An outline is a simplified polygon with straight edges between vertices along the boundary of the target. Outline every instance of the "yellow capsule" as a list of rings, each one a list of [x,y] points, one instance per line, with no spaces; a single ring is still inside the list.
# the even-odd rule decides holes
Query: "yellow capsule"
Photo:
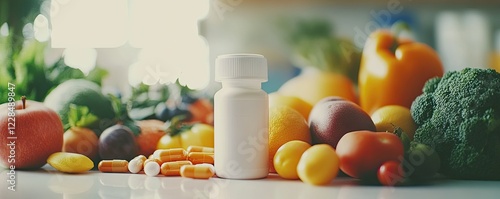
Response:
[[[165,175],[166,176],[180,176],[180,168],[184,165],[191,165],[193,164],[189,161],[184,160],[184,161],[166,162],[161,165],[161,174]]]
[[[181,167],[180,172],[181,176],[184,177],[198,179],[207,179],[213,176],[214,174],[214,166],[209,164],[200,164],[196,165],[185,165]]]
[[[187,158],[187,154],[185,150],[181,148],[176,148],[174,149],[161,149],[157,150],[153,153],[153,157],[160,160],[162,163],[165,162],[170,162],[175,161],[186,160]]]
[[[200,164],[205,163],[214,165],[214,153],[196,152],[192,152],[188,154],[188,160],[192,162],[192,163],[196,165],[196,164]]]
[[[128,170],[132,173],[137,173],[143,169],[144,162],[147,160],[145,156],[144,155],[140,155],[130,160],[130,161],[128,165]]]
[[[99,171],[103,172],[122,173],[129,172],[128,167],[128,161],[124,160],[102,160],[98,165],[98,167]]]
[[[214,148],[210,147],[194,146],[190,146],[187,148],[187,152],[188,154],[192,152],[201,152],[210,153],[214,153]]]

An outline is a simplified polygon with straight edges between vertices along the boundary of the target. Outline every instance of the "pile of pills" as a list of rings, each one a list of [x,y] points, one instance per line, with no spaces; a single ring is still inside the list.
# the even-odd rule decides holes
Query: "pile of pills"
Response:
[[[144,155],[140,155],[134,158],[129,162],[125,160],[103,160],[99,163],[98,168],[100,172],[123,173],[129,172],[132,173],[138,173],[142,171],[149,176],[158,176],[160,173],[165,176],[179,176],[198,179],[207,179],[211,177],[215,174],[214,165],[214,149],[209,147],[191,146],[185,150],[181,148],[167,149],[157,149],[148,159]]]

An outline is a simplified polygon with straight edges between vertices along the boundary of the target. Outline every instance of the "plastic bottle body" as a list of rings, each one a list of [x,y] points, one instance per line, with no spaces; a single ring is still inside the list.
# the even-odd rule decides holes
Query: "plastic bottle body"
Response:
[[[263,178],[267,176],[269,168],[268,163],[268,133],[269,129],[268,112],[268,94],[261,89],[261,81],[255,80],[227,80],[222,82],[224,87],[216,93],[214,97],[214,114],[215,142],[215,169],[218,176],[223,178],[238,179],[252,179]]]

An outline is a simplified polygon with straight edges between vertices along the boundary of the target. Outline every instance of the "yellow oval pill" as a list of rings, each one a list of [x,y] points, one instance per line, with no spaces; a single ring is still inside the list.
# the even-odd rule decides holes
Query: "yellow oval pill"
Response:
[[[95,166],[94,165],[93,161],[86,156],[81,154],[76,153],[62,152],[56,152],[49,156],[47,160],[47,163],[56,169],[56,170],[67,173],[80,173],[85,172],[93,168]]]

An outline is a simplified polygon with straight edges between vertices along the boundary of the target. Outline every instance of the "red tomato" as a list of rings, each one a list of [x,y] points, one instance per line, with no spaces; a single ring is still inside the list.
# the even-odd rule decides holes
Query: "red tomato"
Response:
[[[403,159],[404,151],[403,145],[401,141],[395,134],[384,132],[358,131],[354,131],[343,136],[338,143],[336,150],[340,160],[340,169],[345,173],[352,177],[362,179],[375,180],[377,176],[377,171],[382,164],[388,161],[399,161]]]
[[[395,161],[389,161],[384,163],[383,163],[378,170],[377,175],[379,181],[382,185],[389,186],[393,186],[398,185],[402,183],[404,179],[404,172],[402,167],[400,163]]]

